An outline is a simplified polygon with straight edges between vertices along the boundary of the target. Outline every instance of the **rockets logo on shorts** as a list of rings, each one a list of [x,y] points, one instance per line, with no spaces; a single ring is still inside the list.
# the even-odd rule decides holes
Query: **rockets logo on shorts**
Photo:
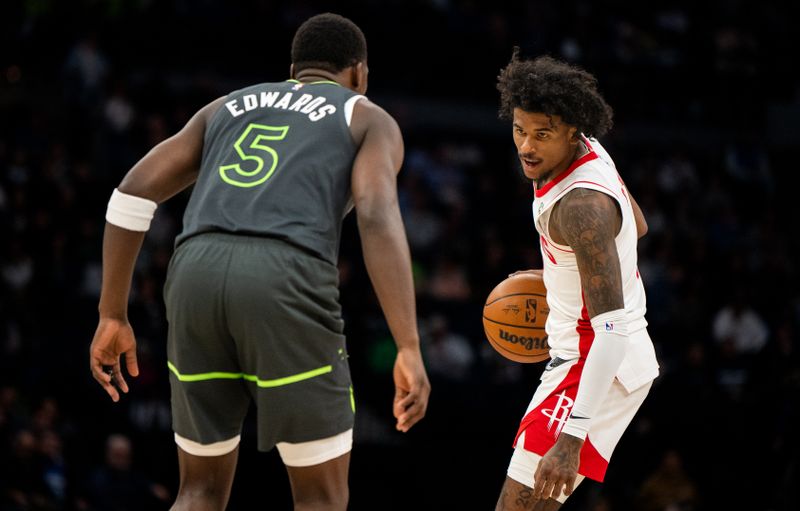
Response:
[[[547,426],[547,430],[551,431],[554,424],[558,423],[553,435],[556,439],[557,438],[569,418],[570,411],[574,403],[574,400],[566,395],[564,391],[557,395],[558,399],[553,409],[544,409],[540,412],[550,419]]]

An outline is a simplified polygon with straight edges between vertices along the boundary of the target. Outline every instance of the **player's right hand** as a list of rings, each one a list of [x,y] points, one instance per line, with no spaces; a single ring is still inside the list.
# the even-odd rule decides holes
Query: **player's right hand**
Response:
[[[136,342],[133,331],[129,323],[118,319],[106,318],[101,318],[90,347],[90,369],[94,378],[116,403],[120,398],[117,387],[123,392],[127,393],[129,389],[121,371],[120,356],[125,355],[127,373],[134,377],[138,376],[139,372],[136,353]],[[110,369],[109,373],[105,371],[104,366]]]
[[[395,394],[393,406],[393,413],[397,420],[396,427],[399,431],[406,432],[415,424],[425,416],[431,388],[419,349],[406,348],[398,351],[393,373],[395,385]]]

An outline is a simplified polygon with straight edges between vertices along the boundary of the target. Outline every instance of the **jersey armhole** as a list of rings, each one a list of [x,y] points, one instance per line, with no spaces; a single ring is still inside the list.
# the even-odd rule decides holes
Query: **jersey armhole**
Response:
[[[365,96],[361,95],[354,95],[345,102],[344,107],[344,112],[346,124],[350,128],[351,124],[354,109],[356,102],[362,99],[365,99]]]

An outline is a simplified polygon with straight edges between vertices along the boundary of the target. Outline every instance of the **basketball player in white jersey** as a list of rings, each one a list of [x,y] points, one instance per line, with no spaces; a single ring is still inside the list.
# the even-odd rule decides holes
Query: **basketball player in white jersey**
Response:
[[[647,395],[659,368],[646,328],[644,288],[637,267],[637,240],[646,230],[645,218],[625,187],[612,160],[596,139],[611,127],[612,111],[597,91],[595,77],[584,71],[548,57],[522,61],[516,49],[510,63],[500,74],[501,116],[513,121],[513,135],[524,174],[534,182],[533,215],[544,263],[543,275],[550,311],[546,325],[551,357],[521,423],[497,510],[557,510],[584,477],[602,482],[613,450]]]

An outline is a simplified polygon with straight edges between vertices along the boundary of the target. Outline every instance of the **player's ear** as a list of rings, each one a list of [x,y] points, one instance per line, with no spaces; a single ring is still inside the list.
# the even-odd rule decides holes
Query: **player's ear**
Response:
[[[353,85],[353,89],[360,94],[366,94],[368,78],[368,68],[365,62],[358,61],[355,65],[351,66],[351,82]]]
[[[295,68],[294,64],[291,64],[290,67],[290,71],[289,73],[290,79],[295,79]]]
[[[568,136],[571,145],[576,145],[579,141],[580,143],[580,134],[577,127],[571,126],[573,127],[569,127],[568,132]]]

